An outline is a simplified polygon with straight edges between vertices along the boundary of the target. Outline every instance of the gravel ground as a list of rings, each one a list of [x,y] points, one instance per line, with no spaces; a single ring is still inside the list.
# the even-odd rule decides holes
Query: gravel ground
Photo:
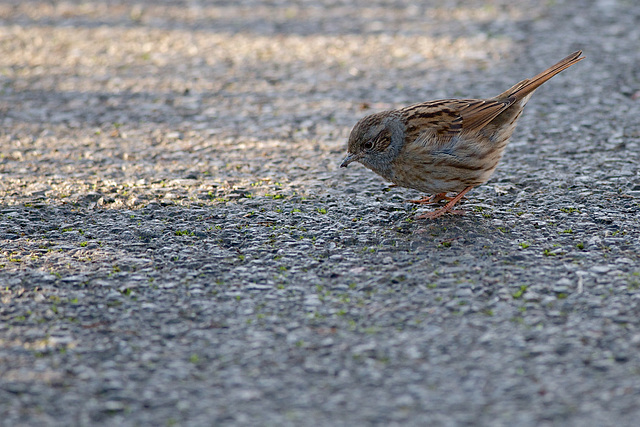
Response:
[[[413,2],[408,0],[314,1],[65,1],[9,0],[0,2],[0,412],[4,425],[168,425],[350,425],[632,426],[640,416],[640,4],[628,0],[488,1]],[[366,113],[444,97],[489,97],[540,71],[578,48],[588,58],[542,86],[528,105],[503,160],[491,182],[472,191],[461,205],[468,213],[429,221],[412,219],[420,210],[404,201],[424,195],[392,187],[361,166],[339,169],[350,127]]]

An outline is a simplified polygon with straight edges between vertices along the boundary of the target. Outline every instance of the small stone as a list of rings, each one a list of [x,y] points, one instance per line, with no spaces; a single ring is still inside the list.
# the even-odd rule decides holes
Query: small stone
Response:
[[[606,265],[601,265],[599,266],[593,266],[590,268],[590,272],[591,271],[598,274],[603,274],[608,273],[611,269],[611,267]]]

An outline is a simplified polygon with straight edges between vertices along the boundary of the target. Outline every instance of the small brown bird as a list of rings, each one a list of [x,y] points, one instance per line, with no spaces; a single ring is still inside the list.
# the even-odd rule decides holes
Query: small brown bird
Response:
[[[446,213],[463,213],[452,208],[470,189],[488,181],[494,171],[515,128],[517,120],[530,97],[538,87],[555,75],[583,59],[581,51],[577,51],[534,77],[520,82],[496,97],[488,99],[449,99],[426,102],[391,111],[385,111],[364,117],[354,127],[349,137],[347,155],[340,166],[346,167],[355,160],[398,186],[410,188],[428,193],[433,196],[409,202],[424,204],[437,203],[442,200],[450,201],[443,207],[415,218],[436,218]],[[447,197],[448,192],[459,193],[454,197]]]

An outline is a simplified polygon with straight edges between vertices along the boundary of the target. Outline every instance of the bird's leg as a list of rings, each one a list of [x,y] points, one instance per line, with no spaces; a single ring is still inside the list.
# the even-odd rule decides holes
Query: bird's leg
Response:
[[[416,200],[407,200],[407,202],[417,204],[435,204],[441,201],[442,200],[447,200],[449,201],[453,199],[453,198],[447,196],[446,193],[440,193],[430,196],[425,196],[424,198]]]
[[[457,214],[463,214],[463,211],[459,210],[452,210],[453,206],[462,199],[465,194],[473,188],[472,186],[468,186],[457,195],[448,202],[445,206],[440,209],[420,215],[415,217],[415,219],[434,219],[440,217],[446,213]]]

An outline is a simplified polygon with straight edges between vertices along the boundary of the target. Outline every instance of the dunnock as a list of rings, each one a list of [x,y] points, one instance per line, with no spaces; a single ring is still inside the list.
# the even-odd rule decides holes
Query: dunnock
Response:
[[[518,119],[526,103],[537,88],[558,73],[583,59],[581,51],[577,51],[534,77],[520,82],[496,97],[488,99],[449,99],[426,102],[391,111],[385,111],[364,117],[354,127],[349,137],[347,155],[340,166],[346,167],[355,160],[398,186],[416,189],[433,195],[419,200],[410,200],[414,203],[428,204],[446,200],[450,201],[442,208],[416,217],[418,219],[439,217],[446,213],[463,213],[452,208],[469,190],[487,181],[493,173],[514,130]],[[454,197],[447,197],[448,192],[459,193]]]

